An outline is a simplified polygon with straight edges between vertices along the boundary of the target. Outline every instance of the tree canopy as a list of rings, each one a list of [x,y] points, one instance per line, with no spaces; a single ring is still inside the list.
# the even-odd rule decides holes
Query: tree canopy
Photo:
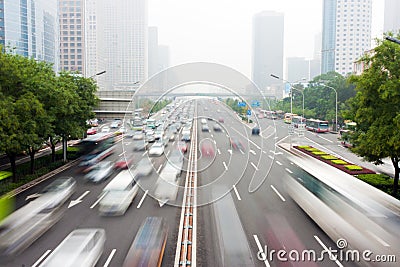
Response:
[[[357,128],[352,136],[352,141],[355,145],[353,151],[367,160],[381,165],[383,158],[389,157],[393,164],[395,171],[393,194],[397,194],[398,189],[399,171],[400,137],[400,45],[384,40],[377,40],[378,45],[375,49],[364,55],[364,57],[359,61],[364,63],[365,69],[361,75],[354,75],[349,78],[350,82],[355,83],[357,93],[355,97],[350,100],[351,112],[348,113],[354,117],[350,118],[357,123]]]

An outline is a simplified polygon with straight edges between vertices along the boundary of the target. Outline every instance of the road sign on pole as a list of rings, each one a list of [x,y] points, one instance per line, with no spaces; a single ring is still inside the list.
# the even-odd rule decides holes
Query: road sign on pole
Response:
[[[288,129],[288,133],[290,136],[294,134],[294,125],[293,124],[289,124]]]
[[[252,102],[252,107],[259,107],[260,106],[260,102],[256,100],[255,100],[253,101]]]
[[[247,115],[250,116],[251,116],[251,110],[249,108],[247,111]]]

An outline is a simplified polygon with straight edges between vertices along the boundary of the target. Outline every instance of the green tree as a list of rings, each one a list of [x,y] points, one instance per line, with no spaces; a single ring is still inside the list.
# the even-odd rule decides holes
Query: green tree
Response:
[[[399,66],[400,60],[400,46],[391,42],[377,39],[378,45],[373,52],[365,55],[360,61],[367,66],[362,74],[358,76],[354,75],[350,77],[350,81],[356,84],[357,95],[349,102],[353,111],[348,114],[353,114],[351,119],[357,123],[357,128],[352,136],[352,140],[355,146],[353,151],[367,160],[376,164],[382,164],[382,159],[388,157],[390,158],[395,170],[395,174],[393,186],[393,195],[397,195],[398,190],[399,172],[400,138],[400,70]]]

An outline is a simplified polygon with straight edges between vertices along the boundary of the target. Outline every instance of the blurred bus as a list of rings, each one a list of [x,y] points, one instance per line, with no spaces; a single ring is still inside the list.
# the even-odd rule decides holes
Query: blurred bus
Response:
[[[306,122],[306,129],[315,132],[320,133],[325,132],[329,132],[329,122],[327,121],[315,119],[307,119]]]
[[[341,143],[344,147],[348,147],[349,148],[353,147],[353,143],[351,141],[351,135],[352,133],[355,129],[357,125],[356,123],[348,120],[344,121],[344,128],[339,130],[339,132]]]
[[[304,124],[305,126],[306,122],[306,119],[304,117],[296,115],[297,116],[293,116],[292,119],[294,127],[297,128],[299,127],[299,124]]]
[[[81,141],[77,146],[79,147],[80,153],[84,155],[81,157],[81,161],[79,165],[84,172],[88,172],[91,168],[93,166],[100,161],[114,153],[115,149],[116,137],[114,133],[97,133],[97,134],[89,136]]]
[[[103,252],[106,238],[105,231],[104,229],[89,228],[87,229],[77,229],[73,231],[63,240],[40,266],[43,267],[57,267],[61,266],[66,267],[73,267],[77,266],[84,267],[90,267],[95,266]]]
[[[329,165],[321,166],[319,161],[314,159],[304,159],[292,156],[291,161],[304,170],[303,175],[298,175],[285,179],[286,189],[290,196],[325,233],[335,242],[345,239],[347,246],[345,250],[357,250],[360,254],[368,250],[372,252],[370,255],[373,260],[376,254],[400,258],[400,234],[398,230],[400,226],[400,201],[360,180]],[[388,262],[366,262],[362,260],[356,263],[366,266],[399,266]]]
[[[140,227],[124,261],[123,267],[138,267],[136,266],[145,267],[143,266],[152,267],[157,267],[161,266],[162,261],[166,244],[168,233],[168,227],[164,218],[158,217],[147,217]]]
[[[271,110],[260,110],[260,114],[262,114],[264,118],[276,120],[274,119],[277,119],[276,112]]]

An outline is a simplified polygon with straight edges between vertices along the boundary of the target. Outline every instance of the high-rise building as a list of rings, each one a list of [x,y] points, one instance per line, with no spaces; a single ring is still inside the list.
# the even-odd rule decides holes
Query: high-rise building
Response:
[[[38,60],[52,63],[54,71],[58,71],[59,67],[59,32],[58,9],[58,0],[0,0],[0,43],[7,51],[12,50],[14,53],[28,57],[32,57]]]
[[[323,13],[323,26],[322,49],[322,74],[331,71],[335,71],[343,75],[353,72],[353,64],[364,52],[370,49],[371,39],[371,27],[372,5],[372,0],[324,0]]]
[[[84,34],[85,38],[84,43],[85,41],[85,58],[84,62],[85,66],[84,68],[85,72],[85,76],[90,77],[94,76],[97,73],[104,71],[105,69],[99,67],[97,53],[98,51],[97,46],[98,48],[97,35],[98,35],[97,28],[97,16],[98,10],[97,12],[98,4],[99,0],[85,0],[84,13],[84,19],[85,17],[84,26],[85,32]],[[97,79],[101,79],[98,76]]]
[[[84,0],[59,0],[59,12],[60,34],[60,69],[68,71],[77,71],[85,76],[85,43],[84,10]]]
[[[148,30],[147,21],[147,0],[115,0],[113,1],[101,0],[96,2],[98,4],[96,17],[97,39],[97,71],[107,70],[105,74],[98,77],[98,81],[100,89],[110,90],[113,89],[123,89],[121,90],[136,88],[139,83],[143,83],[147,78],[148,50],[147,37]]]
[[[385,0],[384,17],[384,32],[389,32],[398,33],[400,30],[400,19],[399,15],[400,7],[400,1],[398,0]]]
[[[286,79],[291,82],[299,81],[303,79],[308,79],[309,77],[309,65],[310,61],[304,58],[298,57],[288,57],[286,60],[286,74],[287,78]]]
[[[280,82],[270,76],[270,74],[273,74],[283,78],[283,62],[284,40],[284,14],[272,11],[264,11],[257,14],[253,17],[253,27],[252,66],[252,79],[262,92],[266,92],[269,87]]]

